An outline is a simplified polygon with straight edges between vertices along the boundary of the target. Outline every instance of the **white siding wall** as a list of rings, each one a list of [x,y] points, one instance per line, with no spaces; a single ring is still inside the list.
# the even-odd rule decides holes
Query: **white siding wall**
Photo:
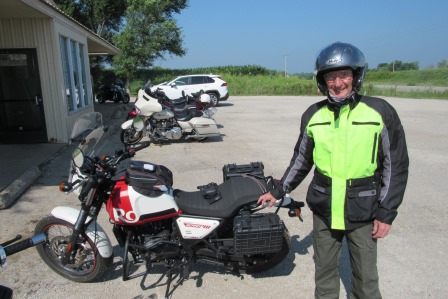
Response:
[[[67,106],[60,51],[59,38],[61,34],[84,45],[87,52],[87,38],[74,32],[70,28],[56,22],[52,19],[40,18],[34,18],[30,19],[0,19],[0,48],[36,48],[39,68],[47,131],[49,141],[63,143],[68,142],[72,126],[76,119],[82,115],[93,111],[93,104],[79,111],[69,114],[67,110]],[[89,71],[88,56],[85,52],[85,68]],[[87,81],[88,90],[91,90],[90,76],[88,76]]]

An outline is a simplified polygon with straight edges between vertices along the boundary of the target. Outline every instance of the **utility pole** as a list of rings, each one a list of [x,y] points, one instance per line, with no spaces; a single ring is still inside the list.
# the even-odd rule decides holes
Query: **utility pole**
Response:
[[[284,71],[285,77],[287,77],[287,57],[290,56],[286,54],[282,56],[284,56],[284,66],[285,70]]]

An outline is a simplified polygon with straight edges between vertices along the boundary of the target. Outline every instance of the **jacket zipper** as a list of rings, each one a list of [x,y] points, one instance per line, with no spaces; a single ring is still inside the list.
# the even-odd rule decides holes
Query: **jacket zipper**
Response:
[[[371,163],[373,164],[375,161],[375,151],[377,143],[378,135],[378,133],[375,133],[374,137],[374,141],[372,153]]]

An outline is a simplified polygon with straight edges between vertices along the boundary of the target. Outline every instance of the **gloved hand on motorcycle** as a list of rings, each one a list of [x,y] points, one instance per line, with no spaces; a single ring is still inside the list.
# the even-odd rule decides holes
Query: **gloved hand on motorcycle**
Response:
[[[276,200],[280,199],[284,196],[286,192],[283,189],[283,184],[280,180],[276,179],[272,179],[270,184],[269,185],[269,192],[264,194],[258,199],[257,203],[261,205],[263,205],[268,202],[269,202],[269,207],[272,207],[276,201]]]

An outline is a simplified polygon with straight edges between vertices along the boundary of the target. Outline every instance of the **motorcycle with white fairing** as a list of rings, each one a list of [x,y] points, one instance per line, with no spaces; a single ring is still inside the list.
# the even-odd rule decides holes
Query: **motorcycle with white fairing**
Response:
[[[144,129],[140,131],[135,130],[132,125],[134,119],[129,119],[122,124],[120,138],[124,144],[137,144],[146,134],[150,140],[156,143],[163,141],[180,140],[183,136],[185,139],[202,140],[211,137],[219,137],[220,135],[216,122],[207,111],[186,108],[182,110],[178,110],[167,104],[161,99],[152,94],[150,87],[146,85],[139,90],[135,104],[135,108],[138,115],[144,119],[145,123]]]
[[[259,197],[273,188],[278,188],[278,182],[269,177],[265,177],[262,162],[255,162],[245,165],[228,164],[223,169],[223,183],[211,182],[188,191],[173,188],[173,174],[167,167],[144,161],[130,160],[122,167],[121,162],[134,157],[138,151],[148,147],[151,142],[144,142],[115,151],[115,155],[102,155],[99,149],[109,137],[105,127],[99,126],[83,139],[73,153],[68,181],[61,183],[60,190],[67,194],[75,191],[81,204],[80,208],[56,207],[36,225],[35,232],[45,234],[46,241],[37,247],[40,256],[53,271],[70,280],[78,282],[89,282],[97,280],[103,275],[113,258],[113,250],[109,237],[97,221],[100,212],[105,205],[117,244],[124,249],[123,256],[122,279],[126,280],[140,276],[152,274],[155,265],[164,269],[167,280],[165,297],[168,297],[172,276],[188,279],[191,267],[197,262],[218,264],[232,271],[252,274],[268,270],[283,261],[290,251],[291,243],[289,232],[278,214],[279,208],[287,208],[289,217],[297,217],[301,220],[301,209],[305,203],[293,200],[287,193],[275,203],[276,212],[265,212],[269,204],[261,205],[257,203]],[[137,116],[132,123],[136,130],[142,130],[144,122]],[[143,265],[144,270],[137,269],[132,272],[136,265]]]

